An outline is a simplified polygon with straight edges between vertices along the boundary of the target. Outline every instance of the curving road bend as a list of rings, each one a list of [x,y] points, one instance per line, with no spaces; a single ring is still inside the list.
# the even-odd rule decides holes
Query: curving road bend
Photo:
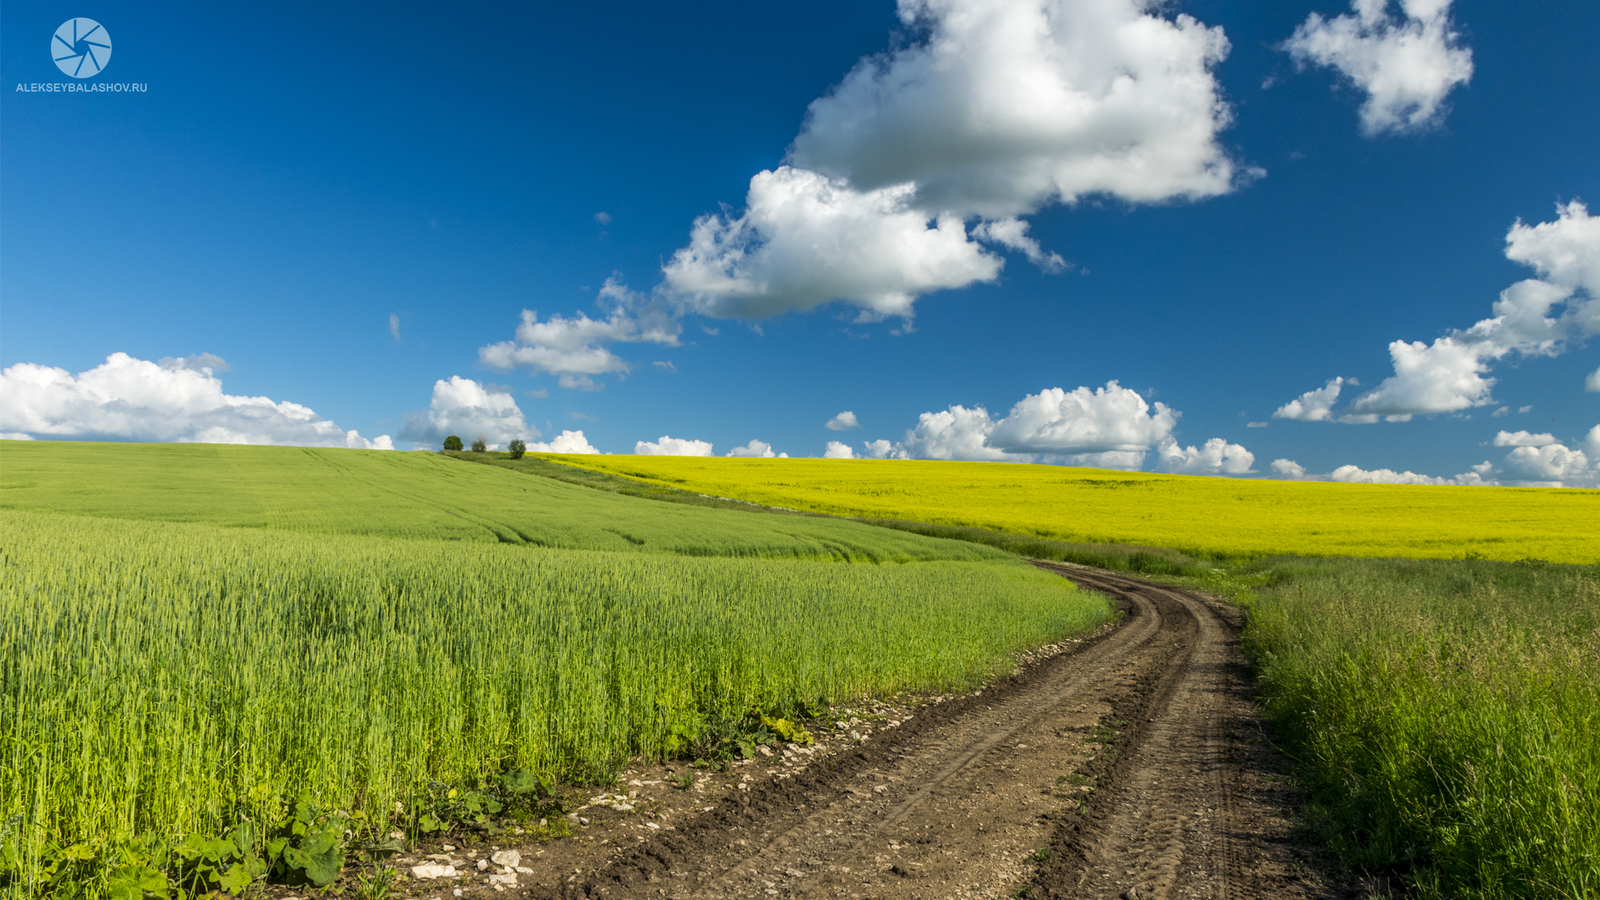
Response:
[[[1070,652],[1036,663],[974,695],[924,709],[911,721],[795,778],[767,782],[640,847],[620,854],[603,870],[561,889],[558,896],[624,898],[990,898],[1007,897],[1138,898],[1335,898],[1348,894],[1307,865],[1308,853],[1293,843],[1288,813],[1295,799],[1283,776],[1283,764],[1260,734],[1238,641],[1239,611],[1196,593],[1084,566],[1034,563],[1113,598],[1125,614],[1119,626]]]

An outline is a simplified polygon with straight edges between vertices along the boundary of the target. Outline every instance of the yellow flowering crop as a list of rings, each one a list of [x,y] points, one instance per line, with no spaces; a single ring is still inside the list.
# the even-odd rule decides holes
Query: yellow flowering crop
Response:
[[[1523,559],[1586,564],[1600,561],[1600,491],[1506,487],[1386,485],[1232,479],[1006,463],[932,461],[721,458],[562,455],[551,460],[710,495],[847,516],[886,518],[969,526],[1075,542],[1142,544],[1213,555],[1253,556],[1286,553],[1320,556]]]

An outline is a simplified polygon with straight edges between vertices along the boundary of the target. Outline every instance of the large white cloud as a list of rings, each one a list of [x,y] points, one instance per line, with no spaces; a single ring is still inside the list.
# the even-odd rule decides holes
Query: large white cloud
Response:
[[[1491,364],[1509,356],[1556,356],[1566,351],[1572,343],[1600,333],[1600,218],[1592,217],[1581,200],[1558,206],[1555,220],[1530,226],[1518,220],[1507,233],[1506,257],[1534,268],[1540,277],[1517,282],[1502,292],[1492,308],[1494,315],[1466,329],[1453,330],[1429,343],[1396,340],[1389,347],[1395,373],[1353,401],[1338,415],[1331,409],[1345,380],[1337,379],[1281,407],[1274,415],[1279,418],[1355,423],[1408,420],[1411,416],[1458,412],[1493,404]]]
[[[679,439],[664,435],[654,442],[640,441],[636,442],[634,453],[641,455],[691,456],[714,456],[713,445],[706,441],[687,439]]]
[[[1504,474],[1509,478],[1528,484],[1575,487],[1594,486],[1596,473],[1590,466],[1590,461],[1584,451],[1569,448],[1559,442],[1537,446],[1518,446],[1508,454],[1502,466]]]
[[[540,437],[538,429],[527,424],[510,391],[493,390],[476,381],[458,376],[435,381],[428,411],[408,414],[399,438],[421,445],[437,445],[445,436],[456,435],[468,443],[481,436],[486,443],[497,447],[515,439],[530,440]]]
[[[1214,438],[1199,448],[1179,446],[1171,436],[1180,414],[1160,402],[1148,403],[1140,394],[1113,381],[1100,388],[1049,389],[1022,398],[1003,418],[995,419],[985,408],[954,405],[942,411],[921,413],[917,423],[897,444],[881,439],[864,444],[872,458],[904,458],[1041,463],[1127,469],[1141,469],[1152,446],[1158,449],[1164,469],[1205,474],[1242,474],[1248,472],[1255,459],[1244,447]]]
[[[1157,447],[1159,459],[1157,469],[1180,474],[1209,475],[1241,475],[1253,472],[1254,455],[1241,445],[1229,443],[1221,438],[1212,438],[1200,447],[1184,447],[1170,437]]]
[[[1499,431],[1492,442],[1495,447],[1513,447],[1499,468],[1499,474],[1509,482],[1527,485],[1590,488],[1600,486],[1600,425],[1596,425],[1585,437],[1581,448],[1570,448],[1550,433],[1511,432]]]
[[[513,340],[489,344],[479,349],[479,360],[485,365],[505,372],[519,366],[557,376],[562,387],[595,390],[599,385],[592,376],[630,372],[631,365],[607,348],[607,344],[623,342],[679,346],[680,325],[663,303],[653,302],[626,287],[615,274],[606,280],[599,293],[599,301],[610,311],[606,318],[592,319],[580,312],[571,318],[556,314],[541,322],[536,312],[524,309]]]
[[[1206,27],[1187,15],[1164,19],[1146,0],[900,0],[900,19],[926,38],[911,45],[863,59],[828,95],[815,101],[783,167],[753,176],[743,212],[703,216],[693,226],[690,242],[665,265],[663,289],[690,310],[713,316],[767,317],[839,300],[859,307],[866,321],[893,315],[910,319],[915,298],[927,292],[996,279],[1003,263],[977,240],[1019,251],[1048,271],[1061,271],[1066,262],[1028,236],[1020,215],[1094,194],[1140,203],[1206,198],[1232,190],[1236,168],[1215,138],[1231,119],[1211,70],[1229,51],[1222,29]],[[964,223],[979,218],[970,235]]]
[[[1528,225],[1518,220],[1508,234],[1506,255],[1509,259],[1533,267],[1544,280],[1568,293],[1582,288],[1591,298],[1600,297],[1600,219],[1589,215],[1586,205],[1577,199],[1558,206],[1558,217],[1554,221]],[[1586,324],[1587,334],[1600,333],[1600,316],[1592,307],[1579,316]]]
[[[1301,67],[1309,63],[1335,68],[1367,94],[1360,112],[1363,131],[1368,134],[1416,131],[1433,126],[1445,116],[1444,100],[1456,86],[1467,83],[1473,72],[1472,51],[1463,45],[1448,12],[1452,0],[1399,0],[1400,16],[1390,14],[1391,0],[1353,0],[1354,13],[1326,19],[1314,11],[1283,45]]]
[[[914,183],[919,207],[999,219],[1030,213],[1044,205],[1102,193],[1138,203],[1215,196],[1231,189],[1234,167],[1215,139],[1231,117],[1211,71],[1230,49],[1221,28],[1208,28],[1187,15],[1164,19],[1155,4],[1138,0],[901,0],[898,11],[904,24],[926,30],[926,41],[862,60],[831,93],[813,103],[790,154],[793,164],[847,180],[863,191]]]
[[[954,405],[942,411],[921,413],[916,427],[908,431],[896,447],[898,457],[922,459],[1033,462],[1032,455],[1010,453],[988,445],[988,437],[996,425],[983,407],[968,409],[960,405]]]
[[[1431,343],[1395,341],[1388,346],[1395,373],[1373,389],[1352,401],[1347,412],[1354,416],[1387,416],[1392,421],[1405,421],[1413,415],[1452,412],[1492,403],[1490,392],[1495,380],[1484,375],[1488,367],[1482,345],[1459,342],[1446,335]]]
[[[843,180],[786,166],[754,176],[742,216],[707,215],[694,222],[689,245],[677,251],[664,269],[665,285],[694,311],[714,317],[764,318],[792,311],[805,311],[837,299],[859,306],[867,320],[899,315],[910,318],[915,297],[936,290],[996,279],[1003,261],[969,239],[959,215],[931,214],[912,205],[914,185],[904,184],[862,192]]]
[[[74,376],[63,369],[22,362],[0,371],[0,432],[34,437],[288,445],[392,449],[392,441],[386,434],[368,442],[354,430],[346,431],[302,405],[292,402],[225,394],[216,372],[228,369],[224,361],[209,354],[150,362],[120,352],[111,354],[102,365]]]
[[[992,446],[1011,453],[1038,453],[1056,456],[1114,453],[1137,453],[1141,456],[1148,447],[1169,437],[1179,415],[1160,401],[1152,406],[1137,392],[1112,381],[1098,389],[1080,387],[1070,392],[1059,388],[1048,389],[1019,401],[1005,418],[996,424],[987,442]]]

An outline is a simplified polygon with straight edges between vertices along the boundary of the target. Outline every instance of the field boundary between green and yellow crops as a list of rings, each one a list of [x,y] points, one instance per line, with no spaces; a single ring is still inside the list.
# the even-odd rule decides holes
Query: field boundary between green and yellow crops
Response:
[[[565,457],[559,460],[530,454],[518,459],[499,453],[475,453],[463,451],[443,454],[465,461],[484,464],[604,491],[664,502],[744,511],[841,519],[930,537],[989,546],[1026,558],[1075,563],[1146,575],[1198,575],[1211,569],[1211,562],[1168,548],[1109,543],[1084,544],[961,525],[936,524],[892,519],[837,515],[832,513],[769,506],[735,498],[714,497],[614,473],[567,464]]]
[[[1113,568],[1219,594],[1249,611],[1243,639],[1264,714],[1291,758],[1308,802],[1299,819],[1353,871],[1396,878],[1420,897],[1570,898],[1600,897],[1600,744],[1592,736],[1600,733],[1600,566],[1523,560],[1192,555],[1171,549],[1068,542],[971,526],[853,516],[858,521],[938,537],[981,543],[1020,555]],[[628,473],[599,471],[594,484],[679,503],[696,496],[687,478],[671,486]]]
[[[1245,559],[1284,555],[1330,557],[1539,559],[1581,565],[1600,563],[1600,490],[1520,487],[1363,484],[1192,476],[1009,463],[926,460],[782,459],[538,454],[545,461],[635,480],[646,490],[675,490],[773,507],[861,519],[884,519],[984,529],[1085,545],[1116,544],[1168,548],[1196,558]]]

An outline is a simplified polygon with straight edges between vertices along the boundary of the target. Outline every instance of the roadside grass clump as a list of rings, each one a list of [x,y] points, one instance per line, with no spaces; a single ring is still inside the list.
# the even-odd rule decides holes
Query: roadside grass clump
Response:
[[[1536,562],[1349,560],[1279,560],[1268,563],[1276,583],[1257,589],[1244,639],[1257,671],[1265,709],[1286,736],[1314,802],[1307,819],[1348,864],[1370,872],[1402,875],[1422,897],[1579,898],[1600,896],[1600,569]]]
[[[714,724],[756,716],[773,734],[804,741],[794,713],[840,698],[912,690],[957,691],[1009,666],[1015,652],[1099,625],[1111,614],[1106,602],[995,551],[873,529],[893,542],[858,546],[921,547],[922,562],[845,563],[840,557],[760,559],[544,548],[495,542],[403,538],[78,516],[7,509],[0,518],[0,842],[0,881],[7,896],[141,896],[145,885],[190,883],[231,890],[242,878],[316,882],[363,841],[376,847],[395,829],[412,836],[490,814],[514,781],[525,792],[555,781],[604,780],[632,755],[660,758],[693,746]],[[828,527],[845,523],[684,508],[681,512]],[[447,460],[448,466],[517,482],[534,480]],[[6,449],[6,484],[17,471]],[[46,871],[72,873],[49,886]]]
[[[1430,558],[1540,559],[1575,564],[1600,563],[1600,490],[1463,486],[1385,485],[1238,479],[994,462],[543,455],[547,460],[631,478],[650,485],[780,507],[866,519],[887,519],[974,528],[1079,544],[1119,544],[1167,548],[1195,558],[1244,559],[1281,555]]]

